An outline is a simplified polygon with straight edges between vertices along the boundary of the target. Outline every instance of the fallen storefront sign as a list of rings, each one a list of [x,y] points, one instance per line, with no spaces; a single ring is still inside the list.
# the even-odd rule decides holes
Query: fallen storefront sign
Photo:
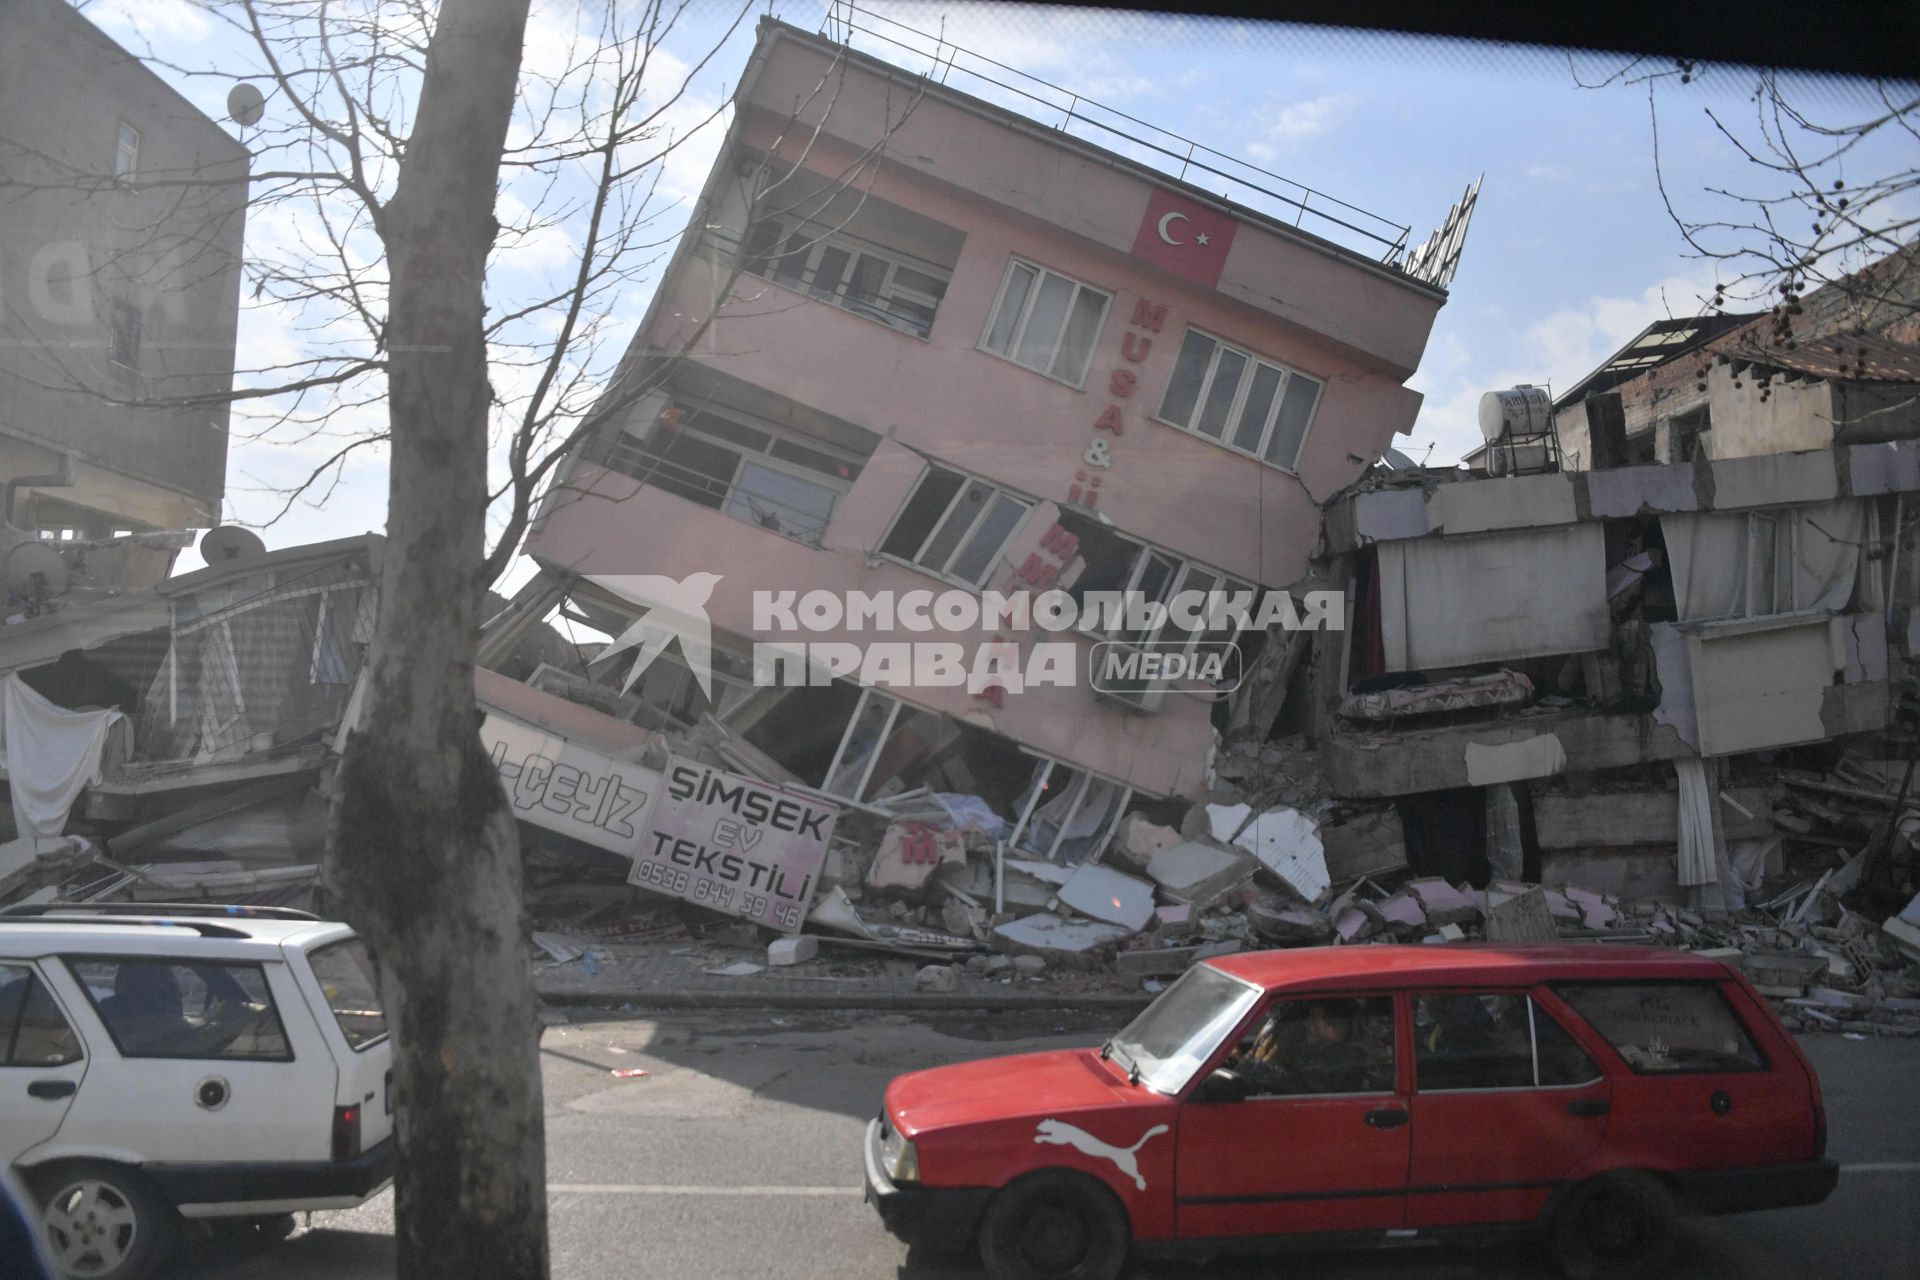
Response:
[[[482,723],[481,740],[498,770],[517,819],[632,858],[640,854],[661,782],[660,775],[635,763],[620,761],[553,733],[489,712]]]
[[[788,933],[797,932],[805,921],[839,811],[837,806],[683,758],[672,757],[652,809],[652,825],[635,856],[629,883]]]

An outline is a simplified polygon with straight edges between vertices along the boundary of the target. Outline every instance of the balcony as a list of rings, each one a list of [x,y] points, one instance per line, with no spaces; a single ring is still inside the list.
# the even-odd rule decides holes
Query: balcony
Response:
[[[709,251],[724,263],[740,262],[742,273],[791,290],[920,339],[928,339],[964,241],[963,233],[860,190],[799,168],[775,176],[755,153],[742,151],[738,167],[759,175],[757,192],[736,191],[723,200],[721,214],[706,236]],[[752,293],[756,288],[744,280],[735,294]]]
[[[846,424],[809,425],[791,411],[782,422],[682,392],[643,399],[623,429],[603,438],[588,453],[587,460],[660,490],[811,547],[819,547],[836,510],[879,441],[877,436]]]

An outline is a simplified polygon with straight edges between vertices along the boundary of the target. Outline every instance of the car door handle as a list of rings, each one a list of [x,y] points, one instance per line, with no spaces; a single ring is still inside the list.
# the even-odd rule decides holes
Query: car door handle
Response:
[[[1567,1109],[1570,1114],[1583,1117],[1595,1117],[1608,1114],[1610,1110],[1610,1101],[1602,1098],[1582,1098],[1570,1102]]]
[[[73,1096],[77,1091],[77,1085],[73,1080],[35,1080],[28,1085],[28,1093],[35,1098],[56,1099]]]
[[[1397,1108],[1379,1108],[1368,1111],[1365,1116],[1365,1122],[1370,1126],[1381,1129],[1392,1129],[1408,1123],[1409,1117],[1405,1110]]]

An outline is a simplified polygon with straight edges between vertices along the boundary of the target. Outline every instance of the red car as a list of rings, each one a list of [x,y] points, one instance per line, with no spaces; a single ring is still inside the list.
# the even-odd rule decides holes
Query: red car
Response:
[[[1285,950],[1223,957],[1193,968],[1102,1048],[1003,1057],[895,1078],[866,1137],[867,1195],[893,1233],[937,1252],[977,1244],[989,1273],[1004,1280],[1099,1280],[1120,1275],[1131,1255],[1222,1255],[1295,1242],[1321,1246],[1544,1232],[1570,1277],[1630,1277],[1659,1273],[1673,1252],[1675,1216],[1820,1203],[1835,1187],[1820,1086],[1812,1066],[1767,1004],[1735,969],[1682,951],[1597,946],[1374,946]]]

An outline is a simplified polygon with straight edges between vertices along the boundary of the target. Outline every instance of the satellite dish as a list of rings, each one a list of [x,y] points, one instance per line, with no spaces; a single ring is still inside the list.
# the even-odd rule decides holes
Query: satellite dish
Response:
[[[69,572],[64,558],[53,545],[38,540],[17,544],[0,563],[0,575],[12,593],[31,599],[46,600],[65,593],[69,584]]]
[[[264,113],[264,96],[258,87],[246,80],[235,84],[227,96],[226,103],[229,117],[243,127],[249,127],[259,122]]]
[[[199,545],[200,554],[209,566],[215,566],[258,559],[266,554],[267,549],[263,540],[254,532],[238,526],[219,526],[208,531],[202,538]]]

